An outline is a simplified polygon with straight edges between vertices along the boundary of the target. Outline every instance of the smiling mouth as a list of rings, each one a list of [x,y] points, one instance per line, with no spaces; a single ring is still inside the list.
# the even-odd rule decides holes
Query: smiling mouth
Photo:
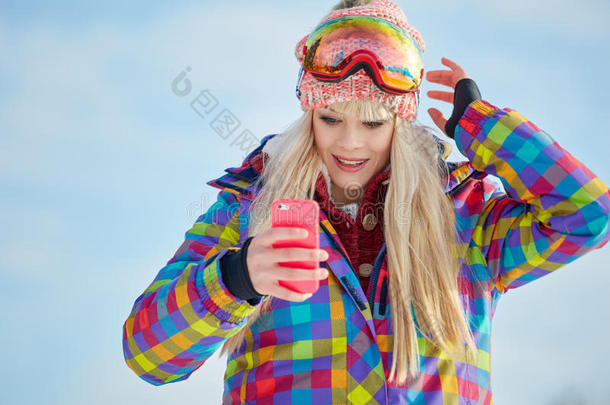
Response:
[[[357,159],[340,157],[335,155],[332,156],[338,161],[344,165],[357,167],[369,160],[370,159]]]
[[[355,172],[361,170],[367,163],[369,159],[359,160],[346,160],[333,155],[334,163],[342,170],[348,172]]]

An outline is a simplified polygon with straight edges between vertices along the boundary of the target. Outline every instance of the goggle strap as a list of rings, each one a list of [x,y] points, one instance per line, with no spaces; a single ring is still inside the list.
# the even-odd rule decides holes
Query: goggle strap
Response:
[[[303,66],[301,65],[300,71],[298,77],[297,83],[296,86],[296,95],[299,100],[301,99],[301,96],[302,94],[300,90],[300,85],[305,71]]]

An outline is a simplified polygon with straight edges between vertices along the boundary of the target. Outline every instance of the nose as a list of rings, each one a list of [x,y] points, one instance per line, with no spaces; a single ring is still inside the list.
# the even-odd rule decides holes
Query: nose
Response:
[[[356,150],[363,146],[363,140],[361,134],[357,129],[350,125],[346,125],[343,130],[341,135],[338,141],[338,145],[342,148],[347,151]]]

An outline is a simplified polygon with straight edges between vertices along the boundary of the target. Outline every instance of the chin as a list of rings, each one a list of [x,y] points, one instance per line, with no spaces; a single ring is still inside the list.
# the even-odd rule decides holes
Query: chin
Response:
[[[367,183],[368,176],[364,173],[352,174],[347,174],[339,171],[339,173],[334,172],[334,177],[331,173],[331,179],[335,185],[341,188],[345,188],[349,186],[354,186],[354,185],[362,187]]]

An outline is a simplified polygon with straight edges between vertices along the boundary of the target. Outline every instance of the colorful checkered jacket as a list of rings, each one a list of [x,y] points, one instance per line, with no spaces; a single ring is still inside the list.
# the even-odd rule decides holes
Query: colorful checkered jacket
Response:
[[[365,295],[338,236],[322,210],[320,221],[320,246],[331,254],[326,264],[331,273],[311,299],[301,303],[272,298],[271,306],[250,328],[240,349],[226,359],[223,404],[492,404],[490,365],[491,322],[498,300],[506,291],[540,278],[596,248],[602,247],[609,239],[610,193],[607,186],[552,138],[514,110],[497,108],[481,100],[469,104],[455,131],[456,146],[470,160],[449,164],[452,170],[442,187],[454,203],[459,243],[464,245],[466,253],[459,260],[458,287],[479,353],[477,364],[452,360],[418,333],[421,374],[400,387],[387,381],[392,359],[392,326],[388,292],[388,273],[384,243],[373,266],[369,296]],[[237,251],[247,236],[249,206],[257,191],[251,184],[258,173],[248,164],[272,135],[268,135],[239,167],[226,169],[226,174],[207,183],[220,189],[217,200],[186,233],[185,242],[159,272],[148,288],[137,298],[123,329],[124,356],[129,367],[146,382],[156,385],[185,380],[246,323],[246,318],[256,307],[230,293],[222,281],[219,260],[230,250]]]

